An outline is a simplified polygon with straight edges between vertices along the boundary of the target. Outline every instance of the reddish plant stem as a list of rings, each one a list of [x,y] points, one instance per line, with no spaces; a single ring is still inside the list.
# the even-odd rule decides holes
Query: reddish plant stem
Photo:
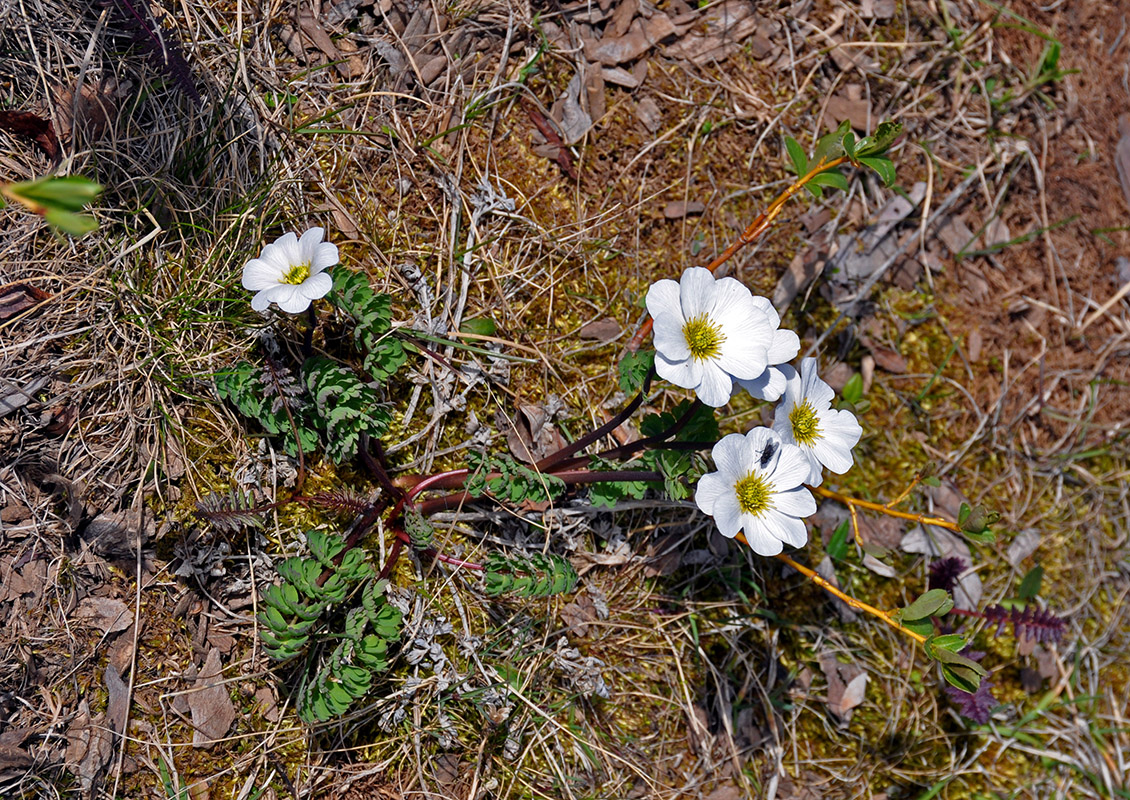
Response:
[[[359,443],[359,453],[363,461],[374,476],[383,489],[391,495],[397,497],[403,494],[403,490],[395,486],[388,474],[386,467],[383,449],[379,440],[371,440],[367,434],[362,434]],[[376,459],[371,453],[369,448],[370,440],[377,450]]]
[[[632,415],[641,404],[655,375],[654,366],[648,373],[639,393],[634,397],[632,401],[610,420],[600,427],[579,439],[575,442],[540,460],[532,466],[537,472],[551,472],[555,466],[617,428]]]

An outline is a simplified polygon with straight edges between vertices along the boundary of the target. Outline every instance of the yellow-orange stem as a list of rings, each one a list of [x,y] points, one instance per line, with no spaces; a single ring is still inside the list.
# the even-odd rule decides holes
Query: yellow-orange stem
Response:
[[[925,637],[900,625],[890,614],[854,598],[840,590],[813,570],[797,562],[783,553],[775,557],[804,575],[823,589],[839,599],[855,610],[867,613],[880,619],[890,626],[921,643],[926,641]],[[740,533],[738,538],[743,538]]]
[[[938,517],[929,517],[919,513],[897,511],[888,505],[867,501],[852,497],[821,487],[813,487],[808,487],[813,493],[843,503],[851,508],[857,507],[875,511],[893,517],[945,528],[952,531],[960,533],[962,529],[959,524],[953,521]]]

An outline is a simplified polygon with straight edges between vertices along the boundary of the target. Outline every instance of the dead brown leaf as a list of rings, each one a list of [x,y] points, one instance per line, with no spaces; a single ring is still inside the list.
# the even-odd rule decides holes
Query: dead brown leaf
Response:
[[[769,30],[755,12],[754,4],[740,0],[727,0],[722,3],[709,6],[704,14],[688,15],[690,28],[682,38],[664,48],[664,54],[669,57],[687,60],[699,66],[722,60],[738,51],[749,37],[754,37],[755,41],[751,43],[755,58],[765,58],[774,48],[766,34]]]
[[[732,784],[727,784],[718,787],[705,797],[705,800],[742,800],[745,796],[742,791]]]
[[[560,403],[550,398],[545,405],[523,404],[519,406],[519,412],[513,423],[507,426],[507,443],[511,453],[517,460],[526,463],[533,463],[564,447],[566,443],[560,432],[552,422],[552,418],[560,408]]]
[[[582,637],[588,634],[589,623],[594,621],[599,617],[593,600],[586,594],[581,594],[572,602],[565,605],[561,611],[562,619],[574,634]]]
[[[450,789],[459,781],[460,773],[460,756],[456,753],[441,753],[432,758],[433,772],[435,779],[440,785]]]
[[[277,701],[277,698],[273,689],[269,687],[261,687],[255,691],[254,696],[256,703],[256,708],[261,715],[269,722],[277,722],[280,717]]]
[[[689,216],[697,216],[701,215],[705,212],[706,208],[705,204],[699,201],[672,201],[667,203],[664,209],[664,217],[670,220],[680,219]]]
[[[4,506],[0,508],[0,523],[3,523],[5,527],[11,526],[12,527],[18,526],[32,518],[32,513],[30,508],[26,505],[13,497],[9,496],[6,501]]]
[[[595,61],[606,66],[615,66],[633,61],[678,32],[668,15],[656,11],[649,19],[634,19],[624,34],[610,36],[606,33],[599,41],[589,40],[585,42],[585,55],[591,61]]]
[[[873,344],[870,348],[871,353],[875,360],[876,366],[888,372],[896,374],[902,374],[907,372],[908,368],[908,363],[904,357],[896,351],[888,347]]]
[[[593,125],[593,119],[583,108],[581,102],[581,95],[584,83],[584,76],[578,72],[573,75],[568,84],[565,91],[555,102],[551,110],[551,116],[557,124],[563,142],[568,145],[574,144],[581,140]]]
[[[841,663],[833,653],[825,652],[818,656],[819,664],[828,682],[826,704],[830,712],[845,724],[850,718],[852,709],[863,703],[868,676],[860,667],[852,663]]]
[[[1130,114],[1122,114],[1118,120],[1118,133],[1120,138],[1117,144],[1114,158],[1120,183],[1128,208],[1130,208]]]
[[[194,747],[206,749],[210,748],[226,735],[237,715],[236,710],[231,700],[222,676],[221,655],[218,649],[213,648],[208,654],[200,673],[195,682],[195,690],[187,694],[187,701],[190,711],[194,730],[192,743]]]
[[[154,537],[155,525],[151,516],[131,511],[98,514],[80,533],[83,539],[88,542],[93,552],[104,558],[111,559],[127,558],[136,554],[138,544],[144,545]]]
[[[60,157],[60,148],[58,139],[50,121],[35,113],[11,109],[0,110],[0,129],[29,139],[35,142],[50,160],[57,162]]]
[[[127,685],[122,679],[116,667],[112,664],[108,664],[104,672],[104,679],[107,689],[108,695],[106,717],[106,724],[116,736],[121,736],[125,729],[129,706],[129,689]]]
[[[830,584],[836,588],[841,587],[831,558],[825,554],[815,571]],[[831,602],[842,622],[851,623],[858,620],[858,614],[843,601],[831,595]]]
[[[50,299],[51,295],[30,283],[20,282],[14,282],[0,286],[0,321],[8,320]]]
[[[621,335],[622,329],[618,321],[613,318],[604,318],[587,323],[580,328],[577,335],[582,339],[599,341],[605,343],[613,341]]]
[[[126,630],[133,624],[133,614],[127,604],[121,600],[107,597],[91,596],[83,599],[73,613],[74,618],[100,630],[105,634],[110,634]]]
[[[23,770],[29,767],[34,763],[34,760],[24,749],[10,745],[4,745],[0,744],[0,776],[15,771]]]
[[[118,84],[112,78],[103,83],[95,85],[84,83],[76,96],[73,87],[62,90],[57,94],[56,105],[60,128],[59,135],[65,141],[73,141],[75,134],[79,131],[87,142],[99,141],[111,130],[118,116]]]
[[[635,114],[637,118],[650,133],[655,133],[659,128],[662,122],[662,114],[657,103],[650,97],[644,97],[637,104]]]
[[[862,87],[857,84],[850,84],[841,91],[829,98],[826,107],[826,113],[834,123],[831,127],[835,128],[841,121],[848,120],[851,124],[852,128],[860,132],[867,132],[874,119],[870,111],[870,104],[866,98],[862,96]]]
[[[859,520],[860,545],[875,547],[888,550],[897,549],[900,543],[906,527],[904,522],[884,515],[876,517],[871,517],[860,515]]]

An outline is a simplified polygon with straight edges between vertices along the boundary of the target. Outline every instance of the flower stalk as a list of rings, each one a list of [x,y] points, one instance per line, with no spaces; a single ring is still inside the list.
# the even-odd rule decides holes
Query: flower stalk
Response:
[[[926,643],[926,637],[904,627],[895,620],[892,615],[878,608],[863,602],[840,590],[812,569],[801,564],[782,552],[774,557],[796,570],[827,592],[843,602],[853,609],[874,616],[893,628],[920,643]],[[739,534],[738,538],[744,541],[744,536]]]

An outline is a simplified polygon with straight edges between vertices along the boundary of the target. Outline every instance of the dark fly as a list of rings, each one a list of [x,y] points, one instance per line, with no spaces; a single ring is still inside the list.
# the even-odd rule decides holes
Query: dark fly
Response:
[[[778,447],[777,443],[773,441],[769,441],[761,452],[759,464],[761,469],[765,469],[768,465]]]

